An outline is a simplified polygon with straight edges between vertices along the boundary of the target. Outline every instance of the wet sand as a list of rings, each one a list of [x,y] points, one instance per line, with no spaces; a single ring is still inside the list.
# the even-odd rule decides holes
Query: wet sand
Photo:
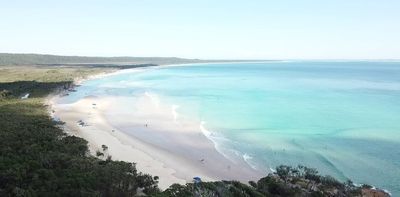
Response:
[[[202,125],[198,122],[180,117],[175,110],[177,106],[164,105],[147,93],[133,102],[125,102],[129,97],[86,97],[74,103],[68,104],[57,103],[58,96],[53,97],[48,101],[53,111],[52,116],[65,122],[65,130],[70,134],[85,138],[89,143],[90,152],[94,155],[99,151],[103,152],[102,145],[106,145],[108,149],[104,152],[104,159],[109,155],[115,160],[119,160],[136,163],[137,169],[142,172],[155,176],[159,176],[159,185],[162,190],[174,183],[182,183],[191,182],[194,176],[200,176],[203,181],[224,180],[238,180],[246,183],[250,180],[257,180],[265,174],[255,171],[243,161],[231,161],[218,152],[213,142],[204,135]]]

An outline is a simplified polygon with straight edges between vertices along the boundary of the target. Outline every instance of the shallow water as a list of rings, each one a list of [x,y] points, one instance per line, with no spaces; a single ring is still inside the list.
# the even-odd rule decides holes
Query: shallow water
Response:
[[[132,102],[144,94],[156,95],[159,101],[172,106],[173,114],[178,121],[180,116],[190,117],[202,124],[201,128],[217,145],[218,150],[232,160],[244,159],[252,167],[266,171],[280,164],[296,165],[301,164],[316,168],[323,174],[330,174],[342,180],[351,179],[357,183],[368,183],[391,191],[394,196],[400,195],[400,62],[320,62],[298,61],[294,62],[237,63],[204,64],[145,69],[140,72],[123,72],[103,78],[87,81],[62,102],[71,102],[88,95],[100,96],[113,95],[132,97]]]

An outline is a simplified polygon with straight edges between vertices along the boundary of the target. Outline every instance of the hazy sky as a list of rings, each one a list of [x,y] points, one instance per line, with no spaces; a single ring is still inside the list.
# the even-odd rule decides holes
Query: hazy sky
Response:
[[[112,0],[51,0],[45,1],[35,0],[0,0],[0,52],[27,53],[39,53],[69,55],[112,56],[173,56],[193,58],[267,59],[320,59],[324,58],[335,59],[400,59],[400,0],[244,0],[240,1],[230,0]]]

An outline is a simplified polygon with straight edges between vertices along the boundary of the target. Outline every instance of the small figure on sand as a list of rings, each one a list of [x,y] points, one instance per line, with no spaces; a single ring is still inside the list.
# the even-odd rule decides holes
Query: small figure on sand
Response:
[[[83,120],[79,120],[78,122],[77,120],[78,125],[79,125],[83,127],[83,126],[87,126]]]

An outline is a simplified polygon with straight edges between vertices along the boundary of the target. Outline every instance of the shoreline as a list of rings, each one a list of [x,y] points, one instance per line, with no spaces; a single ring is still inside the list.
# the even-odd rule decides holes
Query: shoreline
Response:
[[[53,117],[56,117],[65,122],[64,131],[71,135],[74,135],[83,138],[88,141],[88,145],[90,154],[96,157],[96,152],[100,151],[104,153],[104,157],[98,157],[104,159],[105,159],[110,155],[113,160],[118,160],[137,163],[136,164],[138,171],[155,176],[160,176],[159,185],[162,189],[168,188],[170,182],[185,183],[184,181],[172,175],[175,171],[169,168],[165,168],[163,164],[138,148],[145,146],[138,140],[128,137],[122,132],[109,125],[102,115],[94,109],[93,111],[92,102],[96,100],[92,99],[84,99],[74,104],[57,104],[53,103],[52,108],[54,110]],[[79,125],[77,121],[84,119],[87,125],[83,126]],[[107,152],[102,150],[102,146],[104,143],[108,148]],[[96,101],[99,105],[105,106],[108,104]],[[167,181],[162,177],[168,177]],[[131,144],[135,144],[135,146],[131,146]]]
[[[106,114],[116,107],[112,105],[118,97],[86,97],[70,104],[60,104],[56,102],[62,95],[62,93],[50,96],[47,100],[52,117],[65,122],[64,130],[67,134],[81,137],[88,141],[90,153],[95,156],[97,151],[103,152],[103,159],[110,155],[112,159],[136,163],[137,171],[159,177],[159,187],[164,190],[174,183],[185,184],[193,181],[193,177],[199,176],[204,181],[229,180],[238,180],[245,183],[251,180],[257,180],[262,177],[262,173],[253,169],[244,162],[235,163],[226,158],[216,150],[214,143],[206,137],[199,127],[188,120],[178,127],[174,120],[169,121],[170,117],[165,110],[159,113],[151,110],[154,104],[150,98],[143,98],[139,106],[144,106],[137,118],[118,116],[120,121],[106,119]],[[122,72],[138,72],[142,69],[135,68],[90,76],[87,78],[78,80],[74,84],[78,85],[87,80],[113,75]],[[147,128],[147,123],[140,119],[141,115],[152,116],[151,129]],[[102,151],[102,145],[106,145],[108,150]],[[145,114],[151,111],[155,114]],[[79,121],[85,122],[80,126]],[[169,107],[167,111],[171,113]],[[175,118],[177,114],[172,114]],[[144,132],[144,128],[149,131]]]

